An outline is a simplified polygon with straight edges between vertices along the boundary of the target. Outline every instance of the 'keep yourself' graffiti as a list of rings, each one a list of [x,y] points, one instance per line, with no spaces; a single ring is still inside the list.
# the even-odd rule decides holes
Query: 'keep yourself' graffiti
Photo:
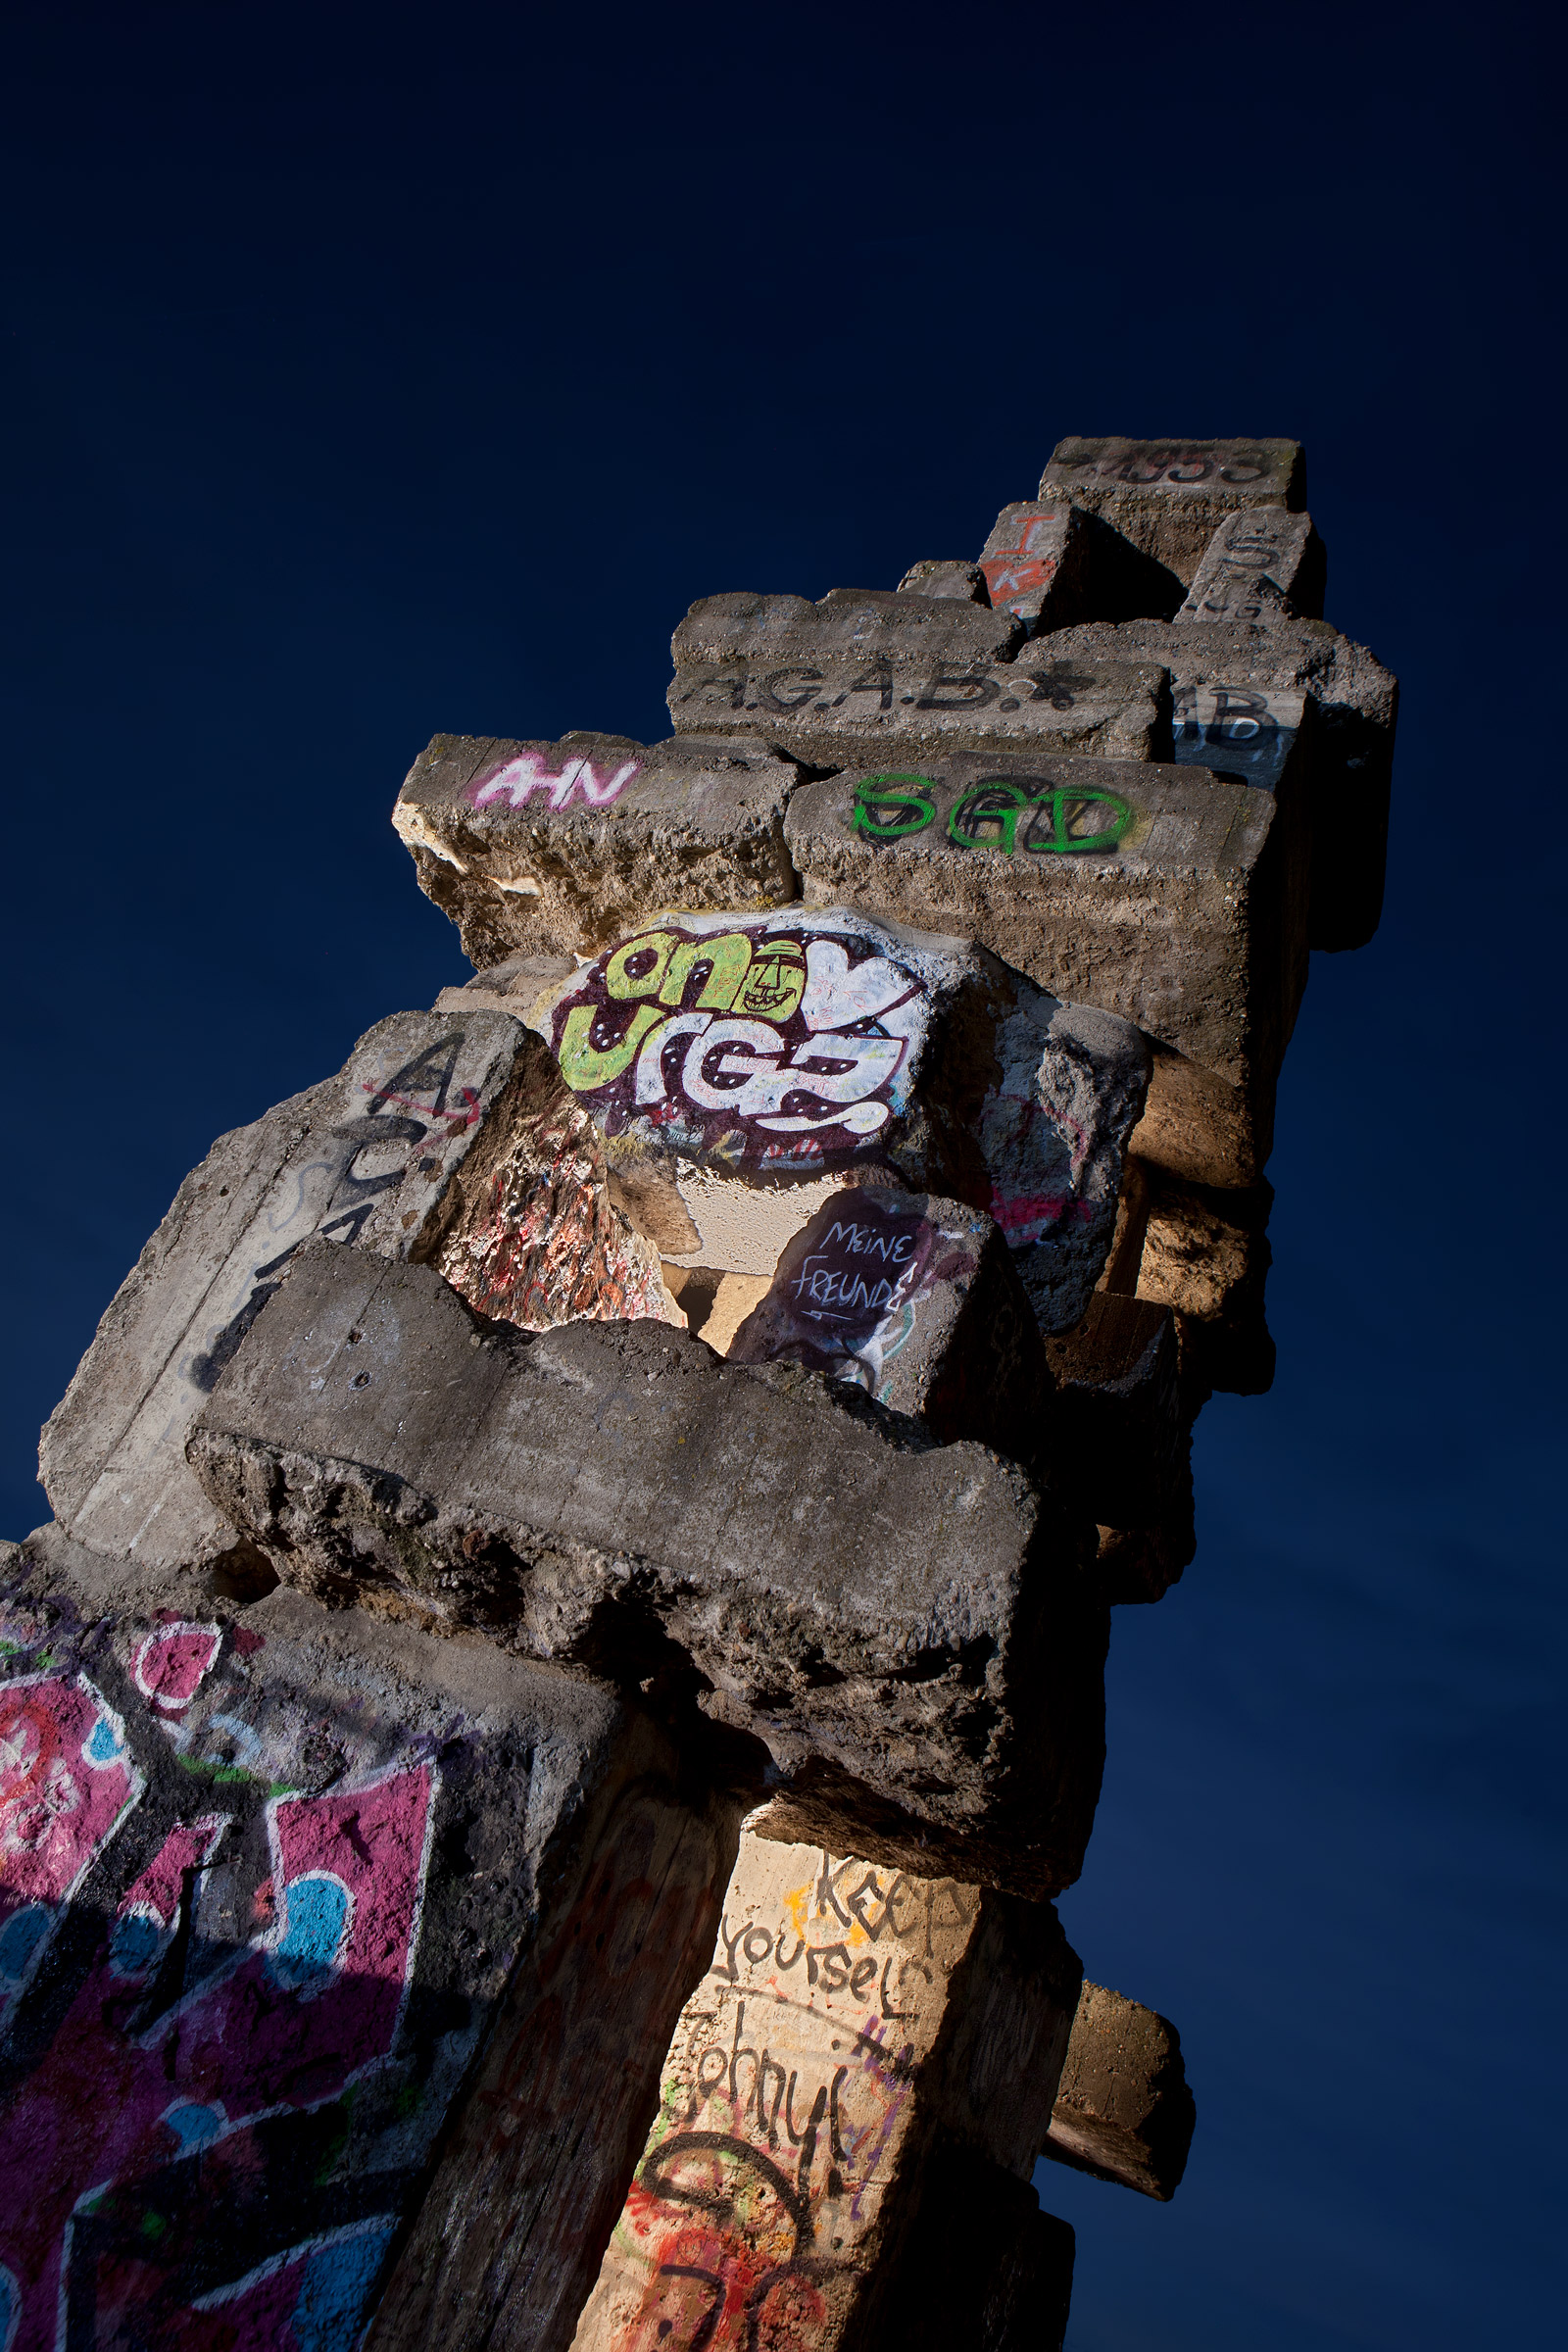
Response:
[[[556,1005],[552,1039],[566,1084],[586,1101],[605,1133],[612,1138],[638,1126],[694,1157],[712,1155],[734,1167],[766,1170],[852,1156],[869,1147],[907,1102],[910,1061],[927,1021],[928,992],[917,974],[854,933],[815,932],[808,922],[782,929],[760,922],[717,932],[671,924],[638,934],[600,958]]]
[[[847,829],[872,844],[894,843],[923,833],[937,821],[940,803],[948,803],[941,837],[963,850],[994,850],[1009,858],[1018,852],[1037,857],[1089,855],[1116,850],[1132,825],[1135,813],[1129,801],[1106,788],[1059,785],[1047,778],[991,777],[981,779],[955,793],[916,773],[885,773],[858,781]]]

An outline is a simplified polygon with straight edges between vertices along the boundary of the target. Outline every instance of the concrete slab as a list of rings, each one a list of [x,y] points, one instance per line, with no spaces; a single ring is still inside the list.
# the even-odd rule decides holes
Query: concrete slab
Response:
[[[318,1244],[301,1253],[211,1399],[188,1448],[206,1491],[290,1579],[328,1598],[391,1592],[440,1624],[470,1625],[522,1653],[610,1674],[624,1685],[702,1692],[702,1712],[765,1749],[814,1837],[853,1821],[858,1848],[871,1859],[959,1858],[968,1877],[1042,1895],[1074,1876],[1090,1827],[1101,1766],[1104,1616],[1083,1583],[1083,1540],[1009,1463],[968,1443],[933,1449],[856,1393],[794,1365],[730,1366],[698,1340],[650,1322],[569,1325],[536,1338],[480,1321],[432,1271]]]
[[[60,2340],[206,2346],[218,2341],[355,2343],[422,2201],[476,2065],[509,2068],[520,2109],[504,2220],[516,2248],[547,2264],[567,2332],[597,2262],[656,2102],[660,2062],[686,1989],[704,1965],[734,1849],[736,1819],[717,1804],[687,1802],[669,1742],[603,1689],[361,1613],[346,1619],[284,1588],[245,1607],[191,1594],[191,1578],[106,1562],[48,1528],[0,1564],[0,1812],[9,1826],[0,1862],[0,2080],[10,2193],[0,2199],[0,2249],[12,2340],[24,2352]],[[609,1879],[662,1940],[657,1968],[581,1932]],[[530,2041],[507,1983],[516,1965],[551,1979],[551,2042]],[[571,2201],[558,2198],[552,2094],[579,2136]],[[449,2305],[450,2342],[479,2340],[489,2310],[466,2292]],[[654,1839],[670,1858],[656,1887],[637,1881]]]
[[[413,854],[421,889],[458,924],[465,953],[481,968],[520,954],[594,952],[657,906],[771,907],[797,895],[782,840],[782,813],[798,770],[753,737],[707,741],[688,735],[647,746],[624,738],[578,733],[551,742],[438,735],[415,763],[399,794],[392,821]]]
[[[650,1249],[593,1190],[591,1132],[534,1040],[512,1016],[476,1007],[456,1013],[395,1013],[362,1038],[342,1072],[220,1139],[189,1177],[113,1301],[39,1445],[42,1479],[59,1522],[97,1549],[158,1566],[203,1566],[231,1546],[235,1539],[191,1479],[182,1452],[187,1428],[302,1242],[318,1232],[381,1256],[432,1256],[490,1312],[539,1322],[587,1311],[678,1316]]]

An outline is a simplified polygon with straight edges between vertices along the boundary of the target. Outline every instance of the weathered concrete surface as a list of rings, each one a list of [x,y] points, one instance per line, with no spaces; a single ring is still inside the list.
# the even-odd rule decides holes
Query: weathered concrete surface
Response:
[[[1082,511],[1063,501],[1046,505],[1025,501],[1004,507],[985,543],[979,562],[993,607],[1023,621],[1031,636],[1083,619],[1099,617],[1091,594],[1093,520]]]
[[[789,1360],[862,1388],[887,1409],[921,1419],[940,1443],[970,1437],[1016,1459],[1028,1459],[1038,1445],[1048,1387],[1039,1330],[1000,1228],[989,1216],[956,1200],[863,1186],[836,1193],[786,1249],[766,1295],[743,1323],[726,1352],[733,1363]]]
[[[338,1617],[285,1588],[240,1609],[204,1593],[196,1576],[104,1561],[51,1528],[5,1553],[0,1589],[6,1678],[0,1689],[0,2087],[4,2116],[0,2246],[16,2352],[52,2347],[65,2313],[72,2341],[209,2349],[219,2339],[349,2352],[426,2188],[440,2137],[463,2108],[475,2062],[514,2083],[518,2107],[505,2221],[514,2252],[546,2268],[568,2334],[655,2108],[660,2063],[684,1993],[704,1964],[735,1845],[734,1816],[681,1794],[668,1742],[602,1688],[362,1614]],[[661,1941],[654,1967],[592,1939],[593,1893],[607,1877],[642,1906]],[[504,1988],[518,1958],[553,1993],[546,2047]],[[467,2291],[449,2304],[450,2344],[482,2341],[490,2308]],[[553,2093],[580,2134],[569,2200],[557,2194],[560,2127],[545,2105]],[[679,1857],[653,1887],[637,1886],[635,1860],[657,1841]]]
[[[877,2352],[1062,2352],[1069,2316],[1076,2237],[1070,2226],[1041,2209],[1033,2187],[958,2143],[942,2136],[926,2162],[918,2211],[910,2232],[908,2255],[891,2283],[874,2340]]]
[[[1299,443],[1288,440],[1141,441],[1117,437],[1091,439],[1071,437],[1060,441],[1043,472],[1039,495],[1043,502],[1066,499],[1103,518],[1134,546],[1165,566],[1170,577],[1163,612],[1173,613],[1193,580],[1216,529],[1237,510],[1280,506],[1298,512],[1305,503],[1304,454]]]
[[[666,2061],[660,2113],[574,2339],[572,2352],[627,2352],[630,2346],[785,2344],[800,2352],[887,2341],[878,2327],[903,2257],[920,2263],[913,2230],[938,2134],[946,2127],[971,2166],[1031,2169],[1030,2123],[1048,2124],[1078,1969],[1047,1908],[1031,1917],[971,1886],[895,1874],[807,1845],[744,1836],[710,1973],[684,2008]]]
[[[1088,1836],[1102,1764],[1104,1617],[1085,1579],[1082,1540],[1018,1471],[974,1445],[926,1449],[857,1393],[792,1365],[730,1366],[699,1341],[651,1322],[569,1325],[537,1338],[480,1322],[433,1272],[318,1244],[300,1256],[191,1433],[189,1455],[208,1492],[289,1578],[328,1597],[391,1592],[446,1625],[473,1624],[512,1648],[675,1693],[699,1685],[705,1714],[764,1744],[814,1837],[854,1821],[857,1846],[874,1859],[939,1857],[973,1878],[1038,1895],[1071,1880]]]
[[[1051,641],[1065,660],[1085,664],[1159,661],[1171,673],[1174,756],[1269,784],[1286,768],[1290,710],[1277,697],[1299,694],[1313,706],[1305,774],[1313,849],[1309,943],[1328,950],[1354,949],[1372,936],[1381,913],[1398,682],[1369,652],[1319,620],[1300,618],[1267,626],[1187,620],[1168,625],[1150,619],[1077,627]]]
[[[737,593],[699,601],[673,635],[675,676],[667,698],[676,734],[751,733],[792,758],[818,766],[921,757],[926,750],[996,748],[1147,759],[1169,715],[1165,677],[1160,663],[1085,664],[1061,659],[1053,644],[1023,647],[1023,622],[954,597],[837,589],[815,606],[804,598]]]
[[[1124,1143],[1144,1106],[1149,1052],[1130,1024],[1092,1007],[1063,1004],[966,943],[831,907],[765,916],[662,916],[544,997],[529,1014],[601,1132],[617,1199],[670,1262],[770,1278],[784,1248],[846,1178],[949,1195],[985,1209],[1002,1227],[1043,1329],[1068,1328],[1081,1315],[1112,1236]]]
[[[1308,514],[1266,506],[1234,513],[1219,525],[1198,568],[1176,620],[1269,625],[1276,621],[1305,615],[1321,618],[1326,581],[1326,552]]]
[[[1079,760],[1030,762],[991,753],[931,760],[891,773],[855,767],[804,787],[791,800],[785,834],[810,908],[831,902],[925,928],[968,933],[1056,996],[1117,1013],[1183,1056],[1180,1070],[1155,1069],[1160,1114],[1132,1148],[1211,1182],[1255,1182],[1272,1140],[1273,1087],[1305,981],[1305,845],[1296,802],[1167,764]]]
[[[1267,1328],[1264,1293],[1271,1256],[1266,1228],[1274,1194],[1266,1182],[1248,1191],[1218,1190],[1173,1180],[1164,1170],[1154,1173],[1136,1289],[1140,1298],[1174,1310],[1182,1358],[1182,1382],[1190,1411],[1212,1390],[1241,1394],[1263,1394],[1272,1384],[1276,1349]]]
[[[770,908],[796,896],[781,830],[784,804],[798,771],[753,737],[707,741],[688,735],[648,746],[623,738],[577,733],[554,743],[438,735],[410,770],[393,812],[393,823],[413,853],[421,889],[458,924],[465,953],[481,968],[516,955],[595,951],[659,906]]]
[[[1124,1530],[1159,1522],[1179,1495],[1187,1469],[1192,1415],[1184,1409],[1176,1331],[1170,1309],[1148,1299],[1098,1291],[1082,1322],[1069,1334],[1047,1341],[1046,1353],[1054,1389],[1047,1440],[1053,1487],[1064,1499],[1102,1525]]]
[[[677,1316],[651,1249],[594,1191],[592,1135],[534,1039],[511,1017],[478,1008],[449,1014],[396,1013],[363,1037],[342,1072],[220,1139],[190,1176],[111,1304],[39,1446],[42,1479],[59,1521],[97,1549],[166,1566],[206,1563],[235,1540],[191,1479],[182,1453],[187,1427],[301,1243],[318,1232],[384,1256],[433,1257],[491,1313],[538,1323],[585,1312]]]
[[[963,559],[925,559],[912,564],[900,582],[897,593],[955,598],[988,607],[991,603],[985,572],[979,564]]]
[[[1084,1982],[1044,2154],[1166,2202],[1173,2196],[1184,2171],[1197,2115],[1185,2075],[1176,2029],[1155,2012],[1088,1981]]]

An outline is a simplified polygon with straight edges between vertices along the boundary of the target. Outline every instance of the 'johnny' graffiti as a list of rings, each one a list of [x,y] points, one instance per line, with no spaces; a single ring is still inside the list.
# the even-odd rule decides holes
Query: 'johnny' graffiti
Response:
[[[567,759],[559,771],[551,771],[541,754],[526,750],[504,763],[484,769],[468,786],[466,796],[475,809],[502,804],[520,809],[535,799],[555,812],[567,808],[574,802],[589,808],[612,806],[639,769],[640,762],[629,760],[612,772],[599,770],[587,757]]]
[[[556,1005],[552,1039],[564,1078],[612,1138],[637,1127],[693,1157],[713,1154],[732,1166],[770,1167],[852,1155],[871,1146],[907,1101],[909,1060],[927,1018],[927,991],[917,975],[856,934],[819,932],[804,922],[782,930],[761,922],[721,931],[670,926],[636,934],[603,957]]]
[[[894,842],[922,832],[937,819],[939,800],[949,800],[944,836],[960,849],[991,849],[1010,858],[1019,850],[1034,856],[1080,856],[1114,850],[1133,824],[1134,808],[1123,797],[1102,787],[1063,786],[1043,779],[984,778],[952,796],[927,776],[889,773],[858,780],[847,823],[850,830],[870,843]]]

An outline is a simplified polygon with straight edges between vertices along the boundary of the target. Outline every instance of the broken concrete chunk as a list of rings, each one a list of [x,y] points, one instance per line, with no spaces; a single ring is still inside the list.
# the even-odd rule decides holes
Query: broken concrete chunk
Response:
[[[1321,618],[1326,578],[1326,553],[1308,514],[1263,506],[1234,513],[1218,526],[1196,573],[1187,598],[1176,616],[1177,621],[1268,625],[1303,614]]]
[[[1148,441],[1069,437],[1059,442],[1042,476],[1040,500],[1067,499],[1102,517],[1134,545],[1166,567],[1171,590],[1164,611],[1173,613],[1193,579],[1215,531],[1236,511],[1263,507],[1303,508],[1305,495],[1304,454],[1299,443],[1289,440]]]
[[[959,559],[946,560],[923,560],[912,564],[899,584],[898,594],[910,593],[938,597],[952,597],[981,605],[990,605],[986,574],[981,565]]]
[[[1397,710],[1397,681],[1369,652],[1316,619],[1279,620],[1268,626],[1190,620],[1169,624],[1147,620],[1078,627],[1052,641],[1067,660],[1089,664],[1141,660],[1167,663],[1172,679],[1175,757],[1270,784],[1286,770],[1291,707],[1279,698],[1301,694],[1313,707],[1304,769],[1312,846],[1309,945],[1334,951],[1363,945],[1376,929],[1383,894],[1393,751]]]
[[[437,736],[411,768],[393,812],[393,823],[414,855],[420,887],[459,926],[464,952],[480,967],[517,955],[594,951],[655,905],[773,906],[796,895],[781,832],[783,808],[797,771],[756,739],[705,741],[691,735],[647,746],[626,739],[578,734],[557,743]]]
[[[1023,622],[956,597],[836,590],[815,607],[803,600],[735,595],[700,601],[671,640],[676,673],[667,698],[676,734],[751,732],[796,760],[829,767],[852,758],[902,758],[919,745],[1038,747],[1132,758],[1149,757],[1164,717],[1164,676],[1157,664],[1086,667],[1023,646]]]
[[[1304,841],[1272,796],[1174,765],[1075,760],[1028,762],[995,753],[935,759],[890,771],[855,766],[802,788],[791,801],[785,834],[810,908],[831,902],[935,929],[968,933],[1057,997],[1103,1006],[1176,1051],[1193,1079],[1170,1092],[1169,1133],[1147,1155],[1177,1152],[1181,1166],[1221,1182],[1254,1182],[1272,1140],[1273,1084],[1306,978]]]
[[[1137,1286],[1139,1298],[1173,1309],[1182,1349],[1184,1388],[1199,1401],[1212,1390],[1238,1394],[1261,1394],[1272,1384],[1275,1350],[1266,1323],[1264,1292],[1271,1256],[1266,1228],[1274,1192],[1265,1182],[1250,1190],[1219,1190],[1179,1182],[1163,1171],[1154,1171]]]
[[[1009,2148],[1060,2067],[1057,2046],[1073,1968],[1056,1932],[1056,1966],[1034,1964],[1027,2001],[999,1996],[993,1961],[1012,1925],[976,1886],[893,1874],[803,1844],[746,1837],[727,1895],[710,1972],[684,2009],[666,2059],[661,2109],[573,2342],[573,2352],[611,2352],[629,2343],[741,2341],[810,2345],[815,2352],[887,2340],[881,2325],[922,2206],[928,2169],[953,2105]],[[968,2011],[992,2011],[978,2038]],[[973,2164],[970,2132],[956,2135]]]
[[[1091,526],[1088,516],[1064,501],[1048,506],[1017,501],[1003,510],[982,550],[980,565],[993,607],[1023,621],[1031,636],[1066,623],[1094,616],[1083,580]]]
[[[62,2311],[83,2342],[358,2342],[398,2241],[419,2210],[432,2157],[464,2108],[474,2067],[500,2068],[518,2093],[504,2223],[518,2258],[544,2262],[566,2328],[586,2293],[657,2096],[660,2062],[685,1991],[706,1960],[735,1842],[735,1817],[677,1795],[678,1758],[663,1738],[600,1688],[360,1614],[346,1620],[284,1589],[243,1609],[192,1595],[193,1577],[110,1564],[48,1528],[7,1554],[0,1596],[0,1804],[15,1833],[0,1863],[0,2062],[14,2145],[25,2151],[25,2191],[3,2201],[0,2241],[11,2327],[21,2344],[54,2343]],[[602,1881],[629,1890],[653,1840],[673,1857],[654,1910],[662,1965],[641,1970],[591,1931]],[[552,1974],[550,2033],[528,2038],[506,1991],[517,1964]],[[559,2134],[550,2099],[564,2100],[576,2134],[572,2199],[558,2197]],[[453,2299],[447,2342],[479,2340],[491,2314],[470,2292]]]
[[[537,1338],[476,1321],[435,1273],[316,1244],[257,1323],[189,1441],[190,1458],[209,1494],[291,1579],[328,1596],[391,1591],[449,1625],[471,1624],[515,1649],[635,1683],[697,1669],[706,1713],[763,1745],[813,1821],[855,1821],[858,1846],[873,1859],[962,1858],[968,1876],[1044,1894],[1075,1874],[1090,1826],[1101,1765],[1104,1617],[1081,1581],[1080,1539],[1016,1470],[974,1445],[924,1449],[854,1393],[792,1365],[728,1366],[699,1341],[654,1323],[571,1324]]]
[[[1176,2028],[1156,2013],[1106,1988],[1084,1982],[1044,2154],[1166,2202],[1173,2196],[1184,2172],[1196,2117],[1195,2103],[1185,2076]]]
[[[1082,1323],[1073,1332],[1047,1342],[1046,1352],[1055,1392],[1048,1428],[1049,1456],[1054,1490],[1100,1524],[1125,1530],[1158,1521],[1176,1498],[1186,1472],[1191,1421],[1180,1393],[1178,1347],[1170,1310],[1151,1300],[1096,1291]]]
[[[607,1159],[628,1210],[674,1263],[770,1278],[784,1248],[847,1176],[952,1195],[985,1209],[1002,1227],[1043,1329],[1066,1328],[1080,1316],[1111,1242],[1124,1139],[1144,1106],[1148,1051],[1129,1024],[1088,1007],[1063,1005],[965,944],[830,907],[808,914],[664,916],[566,981],[531,1014],[604,1138]]]
[[[318,1233],[384,1256],[434,1256],[484,1311],[533,1325],[582,1313],[680,1316],[660,1276],[656,1251],[606,1204],[591,1133],[539,1043],[513,1018],[480,1008],[456,1013],[397,1013],[365,1035],[342,1072],[220,1140],[189,1178],[105,1314],[65,1396],[41,1434],[41,1478],[61,1524],[96,1548],[157,1565],[205,1565],[234,1541],[189,1476],[182,1449],[189,1423],[303,1241]]]
[[[990,1217],[956,1200],[862,1186],[838,1192],[787,1246],[766,1295],[741,1325],[726,1352],[733,1363],[787,1359],[862,1388],[887,1409],[922,1419],[940,1443],[970,1437],[1015,1458],[1028,1458],[1040,1443],[1046,1386],[1038,1328],[1000,1229]]]

